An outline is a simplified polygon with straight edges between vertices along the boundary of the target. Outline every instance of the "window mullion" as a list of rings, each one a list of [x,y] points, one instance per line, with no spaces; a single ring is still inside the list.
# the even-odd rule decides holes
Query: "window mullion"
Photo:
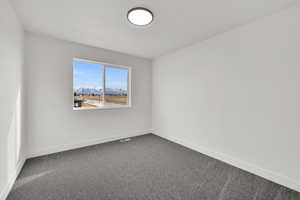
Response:
[[[104,64],[103,71],[103,105],[105,105],[105,93],[106,89],[105,82],[106,82],[105,79],[106,79],[105,74],[106,67]]]

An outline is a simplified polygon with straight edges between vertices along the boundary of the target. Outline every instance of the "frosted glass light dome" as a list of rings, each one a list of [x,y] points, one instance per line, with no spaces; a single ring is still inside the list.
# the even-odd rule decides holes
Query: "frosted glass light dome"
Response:
[[[137,8],[133,8],[128,11],[127,17],[129,21],[130,22],[135,25],[142,26],[150,24],[153,20],[153,15],[151,11],[145,8],[141,7],[135,7]]]

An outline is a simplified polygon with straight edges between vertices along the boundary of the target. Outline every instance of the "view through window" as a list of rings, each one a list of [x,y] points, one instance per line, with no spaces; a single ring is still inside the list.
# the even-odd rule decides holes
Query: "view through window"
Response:
[[[130,84],[130,68],[111,65],[98,62],[90,61],[79,59],[74,59],[73,64],[73,89],[74,101],[73,108],[76,110],[83,109],[106,108],[126,107],[130,106],[130,98],[129,94]]]

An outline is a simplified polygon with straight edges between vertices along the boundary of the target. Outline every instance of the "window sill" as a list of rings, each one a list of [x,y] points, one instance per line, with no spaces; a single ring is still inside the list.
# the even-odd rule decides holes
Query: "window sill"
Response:
[[[104,106],[92,107],[85,107],[87,108],[81,107],[77,108],[73,107],[73,110],[77,111],[80,110],[97,110],[101,109],[99,110],[110,109],[116,109],[127,108],[131,108],[131,105],[102,105]]]

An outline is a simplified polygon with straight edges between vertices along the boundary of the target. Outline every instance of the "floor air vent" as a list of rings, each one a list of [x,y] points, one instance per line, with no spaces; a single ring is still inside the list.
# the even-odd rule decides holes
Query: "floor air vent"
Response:
[[[126,139],[121,139],[120,142],[122,143],[131,141],[131,138],[124,138]]]

